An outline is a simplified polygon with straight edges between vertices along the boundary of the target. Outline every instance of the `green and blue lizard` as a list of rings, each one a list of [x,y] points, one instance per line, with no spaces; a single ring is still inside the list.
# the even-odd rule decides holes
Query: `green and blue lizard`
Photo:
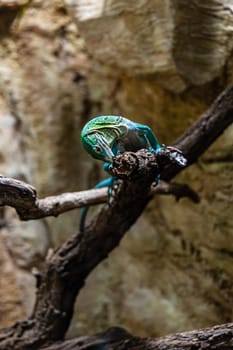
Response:
[[[81,134],[81,141],[84,148],[93,158],[100,160],[104,162],[103,169],[108,172],[111,166],[114,157],[127,151],[135,152],[141,149],[145,148],[152,152],[157,153],[162,148],[153,132],[149,126],[134,122],[121,116],[108,115],[106,116],[99,116],[92,119],[83,127]],[[115,178],[110,177],[102,181],[95,186],[95,188],[100,188],[106,186],[108,186],[110,192]],[[86,216],[88,208],[83,208],[80,220],[80,232],[84,230]],[[178,164],[182,166],[186,166],[186,159],[179,153],[174,151],[174,155]]]

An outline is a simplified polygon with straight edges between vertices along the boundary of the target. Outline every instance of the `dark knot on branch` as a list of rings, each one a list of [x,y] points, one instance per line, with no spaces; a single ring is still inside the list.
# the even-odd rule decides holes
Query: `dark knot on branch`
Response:
[[[135,153],[131,152],[126,152],[115,157],[113,161],[112,167],[110,170],[113,176],[126,180],[126,179],[130,180],[138,178],[145,174],[149,175],[151,173],[154,179],[159,173],[159,168],[156,155],[155,153],[150,152],[146,149],[142,149]]]
[[[151,151],[147,149],[141,149],[135,153],[131,152],[126,152],[115,157],[114,156],[112,167],[110,170],[112,175],[118,178],[126,180],[126,179],[130,180],[139,178],[145,175],[150,179],[150,173],[153,177],[153,179],[157,178],[163,170],[165,166],[172,163],[177,165],[183,167],[187,165],[187,160],[179,149],[173,147],[167,146],[169,147],[163,146],[159,151],[155,152]]]

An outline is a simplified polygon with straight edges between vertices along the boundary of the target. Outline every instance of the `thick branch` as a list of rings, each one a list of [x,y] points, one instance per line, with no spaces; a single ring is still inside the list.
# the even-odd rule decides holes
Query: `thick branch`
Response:
[[[100,213],[86,229],[84,233],[76,235],[55,251],[49,254],[44,269],[38,279],[37,299],[33,313],[29,320],[17,324],[0,332],[0,349],[18,350],[35,349],[44,344],[63,338],[71,320],[75,298],[85,282],[87,276],[119,243],[124,234],[140,215],[150,199],[150,193],[151,185],[157,173],[162,171],[163,179],[171,179],[180,171],[175,164],[164,165],[159,168],[156,156],[148,152],[144,151],[134,154],[135,162],[131,162],[130,154],[125,154],[120,157],[118,171],[128,165],[129,175],[132,179],[121,182],[109,204],[104,205]],[[191,165],[203,152],[224,130],[233,120],[233,86],[224,92],[202,118],[182,136],[176,145],[183,150]]]
[[[231,86],[222,92],[205,113],[172,144],[182,151],[188,160],[188,166],[196,162],[197,160],[208,148],[224,131],[233,121],[233,86]],[[171,179],[183,169],[174,164],[169,164],[164,169],[161,175],[162,180],[168,181]]]
[[[56,343],[49,347],[42,350],[96,350],[103,349],[120,350],[124,349],[131,350],[165,350],[196,350],[200,349],[217,350],[232,350],[233,346],[233,323],[224,325],[215,327],[176,334],[156,339],[135,337],[123,329],[117,327],[111,328],[106,331],[93,336],[78,338],[66,341],[60,343]]]

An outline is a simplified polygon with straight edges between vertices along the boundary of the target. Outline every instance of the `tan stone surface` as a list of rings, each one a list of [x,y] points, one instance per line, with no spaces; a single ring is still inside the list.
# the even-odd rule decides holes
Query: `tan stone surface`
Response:
[[[18,319],[21,319],[25,317],[25,311],[23,305],[21,292],[17,282],[17,272],[5,247],[4,242],[0,234],[0,249],[1,253],[0,258],[0,264],[1,272],[0,281],[0,327],[5,327],[10,325]]]
[[[0,0],[0,7],[10,7],[8,8],[15,7],[25,5],[30,1],[28,0]]]
[[[61,1],[33,1],[32,5],[24,12],[23,16],[12,23],[6,21],[0,46],[0,168],[3,175],[25,180],[37,187],[39,196],[57,193],[64,191],[76,190],[81,187],[83,176],[79,169],[78,161],[80,148],[78,128],[83,107],[82,102],[86,95],[85,80],[79,84],[74,81],[77,73],[76,58],[76,50],[78,50],[83,67],[85,67],[82,50],[82,41],[79,37],[75,26],[67,15]],[[19,223],[13,214],[7,210],[6,217],[8,227],[4,228],[5,244],[11,255],[14,262],[17,276],[15,283],[15,291],[21,291],[19,305],[24,315],[31,312],[35,298],[34,279],[31,275],[31,270],[34,266],[39,267],[47,252],[48,247],[51,243],[53,228],[44,222]],[[60,242],[62,237],[72,233],[78,222],[77,214],[68,214],[56,221],[54,241]],[[5,317],[5,325],[22,317],[16,313],[9,315],[9,320]],[[81,77],[83,73],[81,68],[78,72]],[[10,301],[8,307],[14,309],[14,302],[10,307]],[[74,46],[70,43],[75,40]]]
[[[154,0],[139,0],[131,2],[115,0],[107,1],[64,0],[78,22],[82,34],[86,40],[89,51],[100,63],[105,68],[110,67],[112,74],[117,70],[130,76],[150,74],[164,87],[173,92],[180,92],[188,85],[202,85],[214,79],[219,75],[232,51],[232,26],[233,22],[232,13],[233,0],[212,0],[207,3],[201,1],[169,0],[164,1]]]

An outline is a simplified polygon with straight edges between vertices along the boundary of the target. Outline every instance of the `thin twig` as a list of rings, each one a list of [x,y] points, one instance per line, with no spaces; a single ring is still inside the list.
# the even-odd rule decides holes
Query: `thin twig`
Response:
[[[71,210],[88,206],[106,203],[108,196],[108,191],[107,187],[99,189],[93,189],[84,191],[65,193],[59,195],[46,197],[42,199],[37,199],[36,190],[25,182],[1,176],[0,179],[0,205],[7,205],[15,208],[21,220],[33,220],[43,218],[48,216],[52,216],[56,217],[61,214]],[[174,195],[177,200],[183,197],[187,197],[197,203],[199,200],[198,195],[190,188],[186,185],[173,183],[168,183],[161,181],[156,187],[152,185],[151,190],[151,194],[170,195]]]

